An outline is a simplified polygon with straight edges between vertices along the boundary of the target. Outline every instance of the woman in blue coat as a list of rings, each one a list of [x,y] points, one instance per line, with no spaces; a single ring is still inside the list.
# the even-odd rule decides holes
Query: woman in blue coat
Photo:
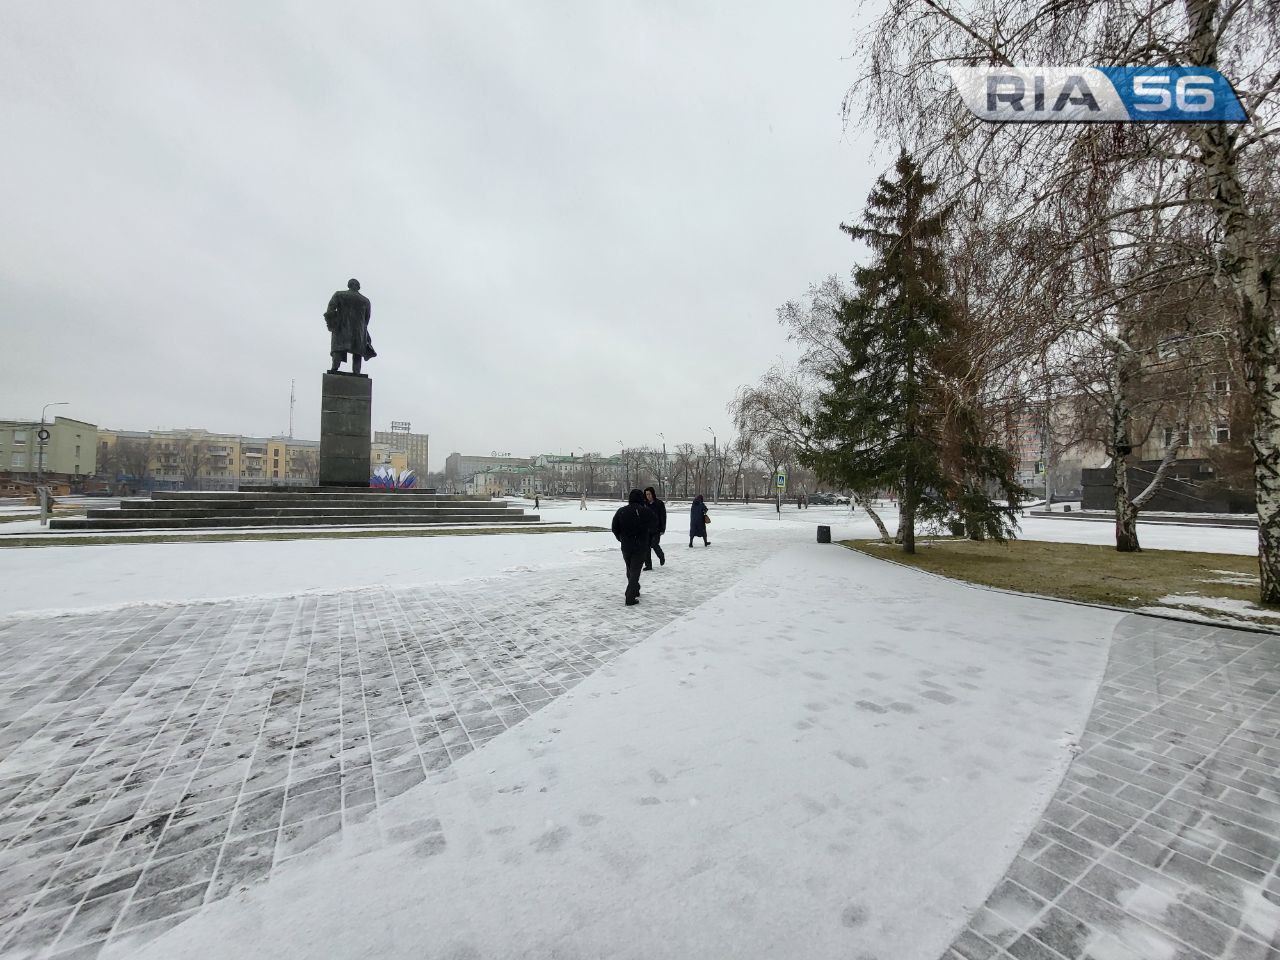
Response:
[[[709,540],[707,536],[706,525],[708,521],[708,512],[702,495],[696,495],[691,506],[689,547],[692,548],[694,538],[701,537],[704,541],[704,547],[709,545]]]

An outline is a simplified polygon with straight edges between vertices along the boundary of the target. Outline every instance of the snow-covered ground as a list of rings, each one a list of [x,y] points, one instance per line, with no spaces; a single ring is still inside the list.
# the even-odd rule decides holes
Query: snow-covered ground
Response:
[[[281,958],[633,957],[638,958],[870,957],[935,960],[991,890],[1051,795],[1069,759],[1102,672],[1116,614],[1025,599],[992,596],[799,537],[738,582],[601,669],[544,710],[455,763],[450,782],[421,784],[392,803],[388,816],[406,823],[438,820],[444,836],[380,846],[356,834],[315,851],[263,886],[212,905],[141,949],[125,943],[102,956],[180,960],[272,955]],[[557,537],[503,539],[522,543],[563,542]]]
[[[814,506],[800,511],[792,502],[776,514],[773,504],[709,504],[713,519],[710,529],[714,539],[716,529],[803,529],[812,537],[812,529],[819,524],[831,525],[834,539],[876,537],[876,528],[863,511],[846,507]],[[1248,555],[1257,554],[1257,532],[1249,529],[1190,528],[1140,524],[1139,533],[1143,546],[1148,548]],[[1038,541],[1114,545],[1114,532],[1110,526],[1056,518],[1024,516],[1020,522],[1019,537]],[[608,526],[607,519],[615,505],[609,503],[607,511],[598,509],[604,504],[595,504],[589,513],[579,513],[577,502],[567,505],[560,501],[545,501],[538,513],[545,519],[572,523],[587,522]],[[678,531],[688,512],[688,503],[672,503],[669,528]],[[887,506],[877,510],[890,531],[897,525],[897,508]],[[578,520],[593,515],[593,520]]]
[[[1161,597],[1158,602],[1160,606],[1139,607],[1140,612],[1157,613],[1168,613],[1170,607],[1196,609],[1203,611],[1213,611],[1219,615],[1214,621],[1237,626],[1264,624],[1270,626],[1280,625],[1280,612],[1263,608],[1251,602],[1230,598],[1205,596],[1198,594],[1174,594]]]
[[[1059,783],[1087,715],[1120,614],[979,590],[815,543],[815,525],[830,524],[836,539],[874,536],[871,520],[846,508],[713,505],[709,559],[728,548],[751,558],[725,593],[688,597],[687,611],[530,717],[452,763],[449,778],[428,781],[380,807],[378,816],[284,864],[265,884],[201,908],[152,943],[113,941],[102,956],[183,960],[259,955],[266,940],[281,958],[646,957],[938,957],[991,891]],[[0,550],[0,615],[129,605],[491,580],[495,596],[533,570],[549,579],[531,613],[554,612],[559,569],[600,596],[622,588],[616,544],[608,533],[582,530],[529,536],[429,537],[90,546]],[[1246,554],[1254,550],[1253,531],[1147,526],[1144,545]],[[674,560],[645,584],[650,603],[691,590],[681,568],[704,554],[684,547],[687,504],[672,503],[666,545]],[[1035,539],[1107,543],[1109,527],[1048,518],[1027,518],[1022,535]],[[542,504],[547,521],[607,527],[617,502]],[[409,824],[435,824],[424,841]],[[519,609],[502,622],[522,630]]]
[[[177,602],[353,589],[368,585],[399,586],[492,576],[526,567],[587,563],[592,554],[617,552],[615,543],[598,533],[567,532],[529,536],[520,535],[91,545],[0,551],[0,615],[109,607],[142,602]]]
[[[1245,555],[1257,555],[1257,530],[1247,528],[1194,527],[1147,524],[1139,523],[1138,532],[1141,545],[1146,549],[1178,550]],[[1106,545],[1115,546],[1114,528],[1110,524],[1036,517],[1023,517],[1019,534],[1024,539],[1040,541]]]
[[[596,551],[617,549],[610,534],[585,532],[487,537],[433,537],[63,546],[53,549],[0,550],[0,614],[110,606],[138,602],[166,602],[341,589],[369,584],[404,585],[483,576],[524,565],[577,564]],[[711,504],[710,540],[755,532],[800,543],[813,543],[817,524],[831,525],[834,539],[873,537],[877,531],[864,513],[841,507],[784,508],[779,516],[770,504]],[[1142,542],[1147,548],[1203,551],[1248,555],[1257,553],[1255,530],[1149,526],[1140,528]],[[1021,535],[1032,540],[1108,544],[1112,530],[1107,525],[1043,518],[1024,518]],[[539,512],[546,521],[607,528],[618,505],[615,501],[591,501],[586,512],[575,502],[544,501]],[[688,504],[672,503],[666,543],[683,546]],[[882,514],[889,527],[896,525],[896,513],[890,508]],[[4,534],[33,521],[3,524]]]

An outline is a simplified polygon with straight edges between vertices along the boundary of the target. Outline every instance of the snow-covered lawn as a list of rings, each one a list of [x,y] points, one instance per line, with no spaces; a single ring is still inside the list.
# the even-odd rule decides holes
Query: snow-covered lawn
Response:
[[[611,536],[582,531],[531,536],[517,535],[485,536],[129,544],[0,550],[0,615],[116,606],[142,602],[175,602],[351,589],[369,585],[399,586],[501,575],[521,568],[579,564],[602,552],[617,553]]]
[[[520,565],[541,566],[579,563],[596,551],[616,550],[609,533],[567,533],[554,535],[483,537],[426,537],[173,544],[129,544],[0,550],[0,614],[109,606],[137,602],[168,602],[339,589],[369,584],[404,585],[491,575]],[[831,525],[836,540],[876,536],[875,528],[865,514],[840,507],[784,508],[779,516],[770,504],[711,504],[710,539],[758,534],[800,543],[813,543],[817,524]],[[1150,526],[1141,528],[1142,543],[1151,549],[1179,549],[1248,555],[1257,553],[1255,530]],[[1043,518],[1025,518],[1021,536],[1034,540],[1107,544],[1112,530],[1106,525]],[[589,501],[589,510],[580,512],[578,502],[545,501],[539,513],[547,521],[608,528],[616,501]],[[684,549],[688,504],[671,503],[666,543]],[[36,521],[3,524],[3,534]],[[892,508],[883,514],[888,525],[897,524]]]
[[[712,506],[710,559],[726,549],[751,560],[726,593],[688,596],[688,611],[528,719],[454,762],[444,782],[425,782],[379,807],[380,814],[274,870],[268,883],[206,906],[152,943],[115,939],[102,956],[178,959],[256,956],[267,936],[280,957],[842,957],[936,958],[994,887],[1056,787],[1097,688],[1118,614],[975,590],[814,542],[816,524],[830,524],[836,539],[874,536],[866,515],[834,507]],[[554,605],[556,570],[606,596],[622,582],[616,545],[608,533],[583,531],[542,535],[84,546],[0,551],[0,615],[347,590],[375,584],[393,588],[490,580],[496,596],[531,572],[548,579],[547,601]],[[1254,531],[1147,526],[1145,545],[1249,554]],[[673,503],[665,545],[673,561],[645,587],[665,603],[691,584],[681,567],[704,553],[684,546],[686,504]],[[1031,539],[1106,542],[1108,526],[1028,517],[1023,534]],[[577,503],[543,503],[544,520],[606,527],[617,503],[600,500],[581,512]]]
[[[1231,598],[1207,596],[1199,594],[1176,594],[1160,597],[1159,606],[1139,608],[1144,612],[1168,613],[1166,607],[1187,608],[1194,610],[1211,611],[1228,615],[1222,621],[1232,625],[1256,625],[1260,623],[1275,625],[1280,619],[1280,611],[1261,608],[1256,604]]]
[[[813,528],[820,524],[832,525],[834,539],[864,538],[877,536],[876,528],[864,512],[843,507],[814,506],[800,511],[793,503],[784,505],[780,514],[775,512],[773,504],[709,504],[713,519],[711,530],[714,539],[716,529],[747,530],[793,529],[807,532],[807,538],[813,538]],[[1245,528],[1179,527],[1140,523],[1138,533],[1145,548],[1251,555],[1257,554],[1257,531]],[[1105,545],[1114,543],[1114,531],[1109,524],[1025,515],[1021,518],[1018,536],[1031,540]],[[589,513],[580,513],[576,501],[568,508],[560,501],[545,501],[539,513],[546,520],[591,523],[607,526],[607,519],[616,505],[596,504]],[[671,520],[668,528],[678,532],[687,517],[688,503],[669,504]],[[878,511],[890,530],[897,526],[897,508],[886,507]]]
[[[454,764],[455,780],[416,786],[389,807],[386,820],[439,822],[445,839],[419,843],[414,830],[389,847],[355,834],[316,851],[265,885],[213,905],[141,949],[115,944],[103,956],[172,960],[260,956],[291,958],[632,957],[875,957],[935,960],[991,890],[1056,786],[1095,694],[1116,614],[986,593],[877,562],[845,550],[797,541],[716,597],[690,597],[696,608],[600,670],[542,711]],[[506,537],[538,551],[566,539]]]

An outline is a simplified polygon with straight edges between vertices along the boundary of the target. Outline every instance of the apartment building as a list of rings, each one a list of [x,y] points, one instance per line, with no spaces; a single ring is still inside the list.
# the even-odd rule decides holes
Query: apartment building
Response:
[[[462,485],[463,493],[481,496],[533,496],[543,492],[541,483],[529,466],[498,465],[485,470],[479,471],[466,478]]]
[[[58,416],[43,425],[49,436],[42,442],[40,438],[41,425],[39,421],[9,419],[0,421],[0,471],[20,477],[35,477],[42,467],[46,477],[70,480],[92,475],[97,471],[98,429],[96,425],[76,419]]]
[[[305,486],[318,483],[319,441],[279,437],[269,438],[216,433],[201,429],[145,431],[98,431],[98,457],[103,478],[135,490],[165,489],[234,490],[250,485]]]
[[[540,483],[539,493],[579,493],[586,490],[589,495],[614,493],[626,479],[627,465],[620,456],[607,457],[551,454],[541,454],[532,458],[532,468]]]
[[[375,439],[371,445],[371,468],[375,470],[381,467],[387,467],[399,474],[412,466],[408,453],[393,443]],[[420,472],[415,468],[415,474]]]
[[[374,445],[383,444],[390,450],[403,453],[406,466],[420,476],[425,477],[428,471],[429,435],[409,432],[408,423],[393,422],[391,431],[374,431],[373,438]]]
[[[532,459],[493,454],[488,456],[476,455],[465,455],[455,452],[446,457],[445,468],[446,480],[456,484],[461,484],[477,473],[499,467],[529,467]]]

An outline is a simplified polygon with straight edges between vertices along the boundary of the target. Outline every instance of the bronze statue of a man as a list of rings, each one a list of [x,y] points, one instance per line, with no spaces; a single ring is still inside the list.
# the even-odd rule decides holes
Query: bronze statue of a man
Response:
[[[332,357],[331,373],[338,373],[340,364],[351,354],[352,374],[359,374],[362,361],[376,357],[368,331],[368,325],[371,315],[370,300],[360,293],[359,280],[352,279],[347,282],[348,289],[335,292],[331,298],[324,316],[327,327],[331,334],[330,352]]]

